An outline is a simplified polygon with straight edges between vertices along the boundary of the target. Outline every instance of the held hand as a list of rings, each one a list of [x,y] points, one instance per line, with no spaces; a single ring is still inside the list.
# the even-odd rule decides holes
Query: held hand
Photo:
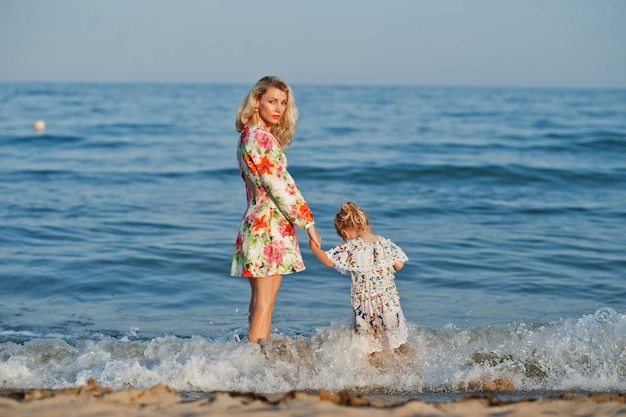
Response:
[[[310,227],[309,232],[310,237],[309,246],[310,249],[320,262],[324,265],[328,267],[334,267],[334,263],[321,248],[321,238],[315,229],[311,228]]]
[[[321,237],[314,226],[312,226],[307,230],[310,238],[311,242],[315,243],[318,247],[321,247],[322,238]]]

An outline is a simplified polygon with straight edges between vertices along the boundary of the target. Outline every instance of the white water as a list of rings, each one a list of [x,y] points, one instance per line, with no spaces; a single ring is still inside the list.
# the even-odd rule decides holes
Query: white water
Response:
[[[1,340],[13,340],[0,343],[0,388],[59,388],[81,386],[93,377],[99,384],[117,389],[146,388],[162,383],[180,391],[232,391],[266,393],[282,393],[297,389],[355,390],[400,395],[427,392],[456,392],[473,381],[486,381],[502,378],[512,381],[517,391],[550,391],[571,390],[598,391],[626,391],[626,315],[607,308],[576,319],[565,319],[548,324],[512,323],[503,327],[487,327],[464,330],[448,325],[438,330],[412,325],[410,346],[417,353],[412,357],[396,356],[396,365],[379,368],[370,364],[367,356],[356,347],[356,340],[348,324],[312,330],[310,336],[277,335],[264,347],[237,341],[245,338],[245,332],[234,331],[218,340],[197,336],[189,338],[166,336],[141,340],[140,331],[134,328],[122,337],[95,335],[79,339],[55,334],[41,335],[0,330]]]

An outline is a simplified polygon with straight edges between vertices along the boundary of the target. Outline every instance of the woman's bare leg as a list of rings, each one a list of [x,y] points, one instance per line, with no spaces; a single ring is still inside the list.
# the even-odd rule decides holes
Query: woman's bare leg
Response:
[[[263,339],[269,339],[272,321],[272,315],[277,297],[283,277],[282,275],[276,275],[267,277],[249,279],[251,287],[250,318],[250,326],[248,338],[249,342],[257,343]]]
[[[252,318],[254,311],[256,299],[256,286],[254,283],[255,279],[253,278],[249,278],[249,281],[251,289],[251,295],[248,313],[248,323],[250,326],[252,319]]]

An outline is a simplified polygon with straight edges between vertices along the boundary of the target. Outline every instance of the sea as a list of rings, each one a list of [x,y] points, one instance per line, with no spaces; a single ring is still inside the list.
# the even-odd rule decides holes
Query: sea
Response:
[[[249,282],[229,275],[235,239],[246,206],[244,186],[237,166],[235,116],[250,84],[65,83],[0,83],[0,390],[73,388],[93,380],[111,389],[144,389],[162,383],[191,396],[218,390],[276,395],[294,390],[350,391],[361,395],[400,398],[439,398],[485,391],[489,383],[503,384],[518,395],[556,395],[563,392],[626,392],[626,89],[335,85],[292,85],[300,115],[297,132],[287,154],[290,172],[313,211],[325,249],[340,243],[332,222],[342,202],[353,201],[367,211],[374,232],[397,243],[410,259],[395,278],[408,324],[411,355],[395,355],[388,364],[375,364],[356,345],[351,323],[350,278],[320,264],[309,250],[307,232],[297,231],[307,270],[284,278],[274,313],[271,339],[262,345],[247,343]],[[35,130],[36,121],[45,121],[45,130]]]

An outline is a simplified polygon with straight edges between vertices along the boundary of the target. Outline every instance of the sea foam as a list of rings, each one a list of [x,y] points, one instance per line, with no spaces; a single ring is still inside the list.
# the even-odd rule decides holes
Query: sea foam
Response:
[[[372,363],[367,353],[358,348],[358,339],[348,323],[315,329],[310,336],[276,334],[262,346],[242,342],[241,328],[218,340],[200,336],[184,338],[171,335],[146,339],[136,330],[120,337],[98,334],[86,339],[47,337],[24,333],[22,341],[16,340],[15,332],[0,332],[0,338],[13,340],[0,343],[0,388],[60,388],[80,386],[92,378],[100,384],[114,389],[147,388],[161,383],[183,392],[233,391],[265,393],[282,393],[294,390],[354,390],[365,393],[400,394],[434,392],[451,393],[485,389],[490,381],[509,381],[503,389],[521,391],[622,391],[626,389],[626,314],[605,307],[592,314],[573,319],[564,319],[547,324],[511,323],[507,326],[460,329],[451,324],[434,330],[411,323],[407,354],[398,353],[383,365]]]

